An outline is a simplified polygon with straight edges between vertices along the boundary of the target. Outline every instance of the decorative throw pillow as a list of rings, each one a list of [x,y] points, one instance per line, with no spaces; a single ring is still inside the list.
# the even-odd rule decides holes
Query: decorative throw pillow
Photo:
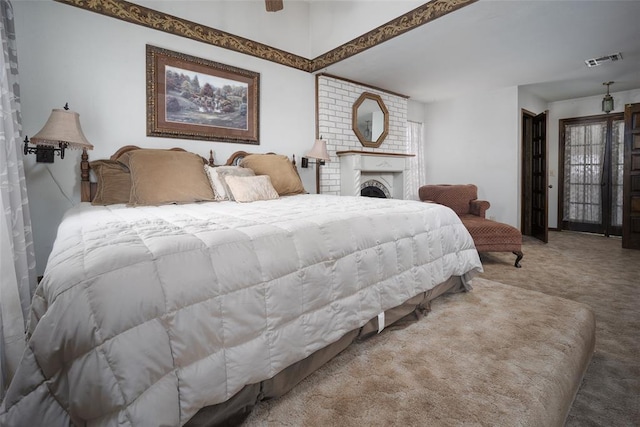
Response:
[[[129,169],[118,161],[108,160],[98,160],[90,162],[90,167],[95,173],[97,180],[97,186],[96,193],[92,201],[92,205],[106,205],[124,203],[128,203],[131,189],[131,179]]]
[[[252,154],[245,157],[241,162],[241,166],[252,169],[256,175],[268,175],[271,179],[272,184],[280,196],[306,193],[303,185],[297,171],[294,166],[289,160],[287,156],[272,154]]]
[[[272,185],[268,175],[252,176],[240,176],[226,175],[223,179],[228,186],[234,200],[238,202],[251,202],[261,200],[270,200],[279,198],[278,194]]]
[[[228,186],[224,178],[227,176],[255,176],[255,174],[252,170],[238,166],[223,166],[213,167],[206,165],[205,166],[206,173],[209,178],[211,187],[213,188],[215,200],[221,201],[224,200],[233,200],[233,195],[230,191]]]
[[[183,151],[142,149],[128,152],[128,163],[131,175],[131,189],[129,203],[133,205],[157,205],[175,203],[189,203],[201,201],[214,201],[213,191],[203,168],[203,159],[199,155]]]
[[[228,200],[225,188],[219,174],[215,170],[216,168],[208,165],[204,165],[204,169],[206,174],[208,178],[214,194],[214,200],[219,201]]]

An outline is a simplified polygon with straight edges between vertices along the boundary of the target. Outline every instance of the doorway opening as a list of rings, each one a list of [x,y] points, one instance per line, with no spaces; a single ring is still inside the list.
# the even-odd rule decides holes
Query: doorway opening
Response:
[[[547,150],[546,130],[547,126],[547,111],[537,115],[522,109],[522,178],[521,183],[522,187],[521,226],[522,234],[534,237],[546,243],[548,239],[548,207]]]
[[[560,120],[560,128],[559,209],[558,223],[561,229],[595,233],[607,236],[622,236],[623,200],[624,148],[624,114],[611,114]]]

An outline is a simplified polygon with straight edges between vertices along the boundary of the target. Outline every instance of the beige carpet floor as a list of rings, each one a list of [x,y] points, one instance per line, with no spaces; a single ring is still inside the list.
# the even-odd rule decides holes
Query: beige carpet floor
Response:
[[[599,426],[640,426],[640,250],[621,249],[621,240],[591,234],[566,232],[549,232],[549,243],[545,244],[534,239],[525,238],[523,250],[525,254],[521,269],[508,268],[515,258],[512,254],[493,253],[481,255],[485,271],[481,277],[526,289],[534,290],[580,302],[590,306],[596,316],[596,351],[569,415],[567,426],[576,427]]]
[[[495,390],[490,372],[483,372],[481,360],[466,360],[469,372],[447,370],[446,356],[439,364],[422,363],[417,375],[412,374],[416,367],[406,370],[411,360],[425,355],[408,353],[411,357],[389,356],[395,352],[403,355],[408,348],[401,341],[402,334],[410,333],[416,327],[427,329],[451,315],[456,299],[490,295],[494,298],[504,298],[504,306],[523,303],[517,288],[532,290],[579,302],[590,307],[597,319],[596,350],[567,419],[567,426],[640,426],[640,251],[621,250],[620,240],[585,234],[553,231],[548,244],[525,238],[523,268],[513,268],[514,255],[497,253],[483,254],[482,258],[485,271],[477,282],[475,294],[452,295],[434,303],[433,311],[419,323],[400,330],[393,330],[348,349],[319,371],[309,377],[288,394],[274,401],[261,403],[244,424],[248,426],[280,425],[523,425],[523,419],[536,420],[532,425],[546,425],[538,416],[539,405],[518,406],[518,394],[533,392],[540,375],[532,375],[514,389]],[[444,380],[454,378],[459,381],[474,373],[488,380],[478,382],[465,392],[475,395],[474,403],[461,407]],[[508,406],[510,402],[516,418],[500,418],[504,422],[488,424],[474,415]],[[448,343],[450,362],[464,357],[465,345],[483,345],[471,339],[462,342],[453,340]],[[361,405],[362,395],[349,395],[350,390],[361,391],[370,387],[380,390],[371,394],[373,405]],[[481,396],[485,387],[497,393],[498,398],[492,401],[483,400]],[[529,319],[535,311],[525,303],[520,308],[523,320]],[[483,279],[514,285],[496,293],[492,291],[502,286]],[[543,407],[550,405],[544,399],[557,399],[553,394],[538,397]],[[565,310],[550,303],[551,308],[561,319]],[[420,417],[426,408],[431,415],[430,422]],[[520,354],[512,360],[532,360]],[[500,344],[507,348],[519,349],[523,346]],[[493,319],[501,314],[497,312],[486,317]],[[384,346],[392,353],[378,352]],[[349,381],[344,381],[344,372],[349,372]],[[574,324],[577,320],[565,319],[567,324]],[[527,348],[534,352],[540,349]]]

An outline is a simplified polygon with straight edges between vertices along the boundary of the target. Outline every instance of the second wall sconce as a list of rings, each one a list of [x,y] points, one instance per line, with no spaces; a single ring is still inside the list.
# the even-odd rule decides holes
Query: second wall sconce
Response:
[[[305,157],[302,157],[301,164],[301,168],[307,168],[310,162],[309,158],[315,159],[316,167],[316,194],[320,194],[320,166],[326,164],[324,163],[330,160],[330,158],[326,146],[326,142],[320,136],[320,139],[316,139],[312,148]]]

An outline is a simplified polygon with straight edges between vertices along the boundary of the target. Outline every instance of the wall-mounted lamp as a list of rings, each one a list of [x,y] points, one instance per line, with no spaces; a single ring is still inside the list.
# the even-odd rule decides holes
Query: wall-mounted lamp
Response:
[[[330,160],[329,154],[328,154],[326,146],[326,142],[320,136],[320,139],[316,139],[312,148],[307,154],[306,156],[302,158],[301,164],[302,168],[308,168],[309,162],[310,164],[309,158],[315,159],[316,167],[316,193],[320,195],[320,166],[325,164],[325,162]]]
[[[266,6],[266,11],[269,12],[275,12],[279,11],[283,9],[283,0],[265,0]]]
[[[56,151],[63,160],[66,148],[79,149],[93,149],[93,145],[89,143],[82,131],[79,120],[79,114],[69,110],[68,104],[65,104],[64,109],[53,109],[49,118],[43,128],[30,139],[25,135],[24,146],[24,154],[36,154],[36,162],[53,163]],[[36,146],[30,148],[29,143]]]
[[[609,113],[614,110],[614,101],[613,97],[609,94],[609,86],[615,82],[611,81],[610,82],[606,82],[602,84],[607,86],[607,92],[602,101],[602,111],[608,114]]]

